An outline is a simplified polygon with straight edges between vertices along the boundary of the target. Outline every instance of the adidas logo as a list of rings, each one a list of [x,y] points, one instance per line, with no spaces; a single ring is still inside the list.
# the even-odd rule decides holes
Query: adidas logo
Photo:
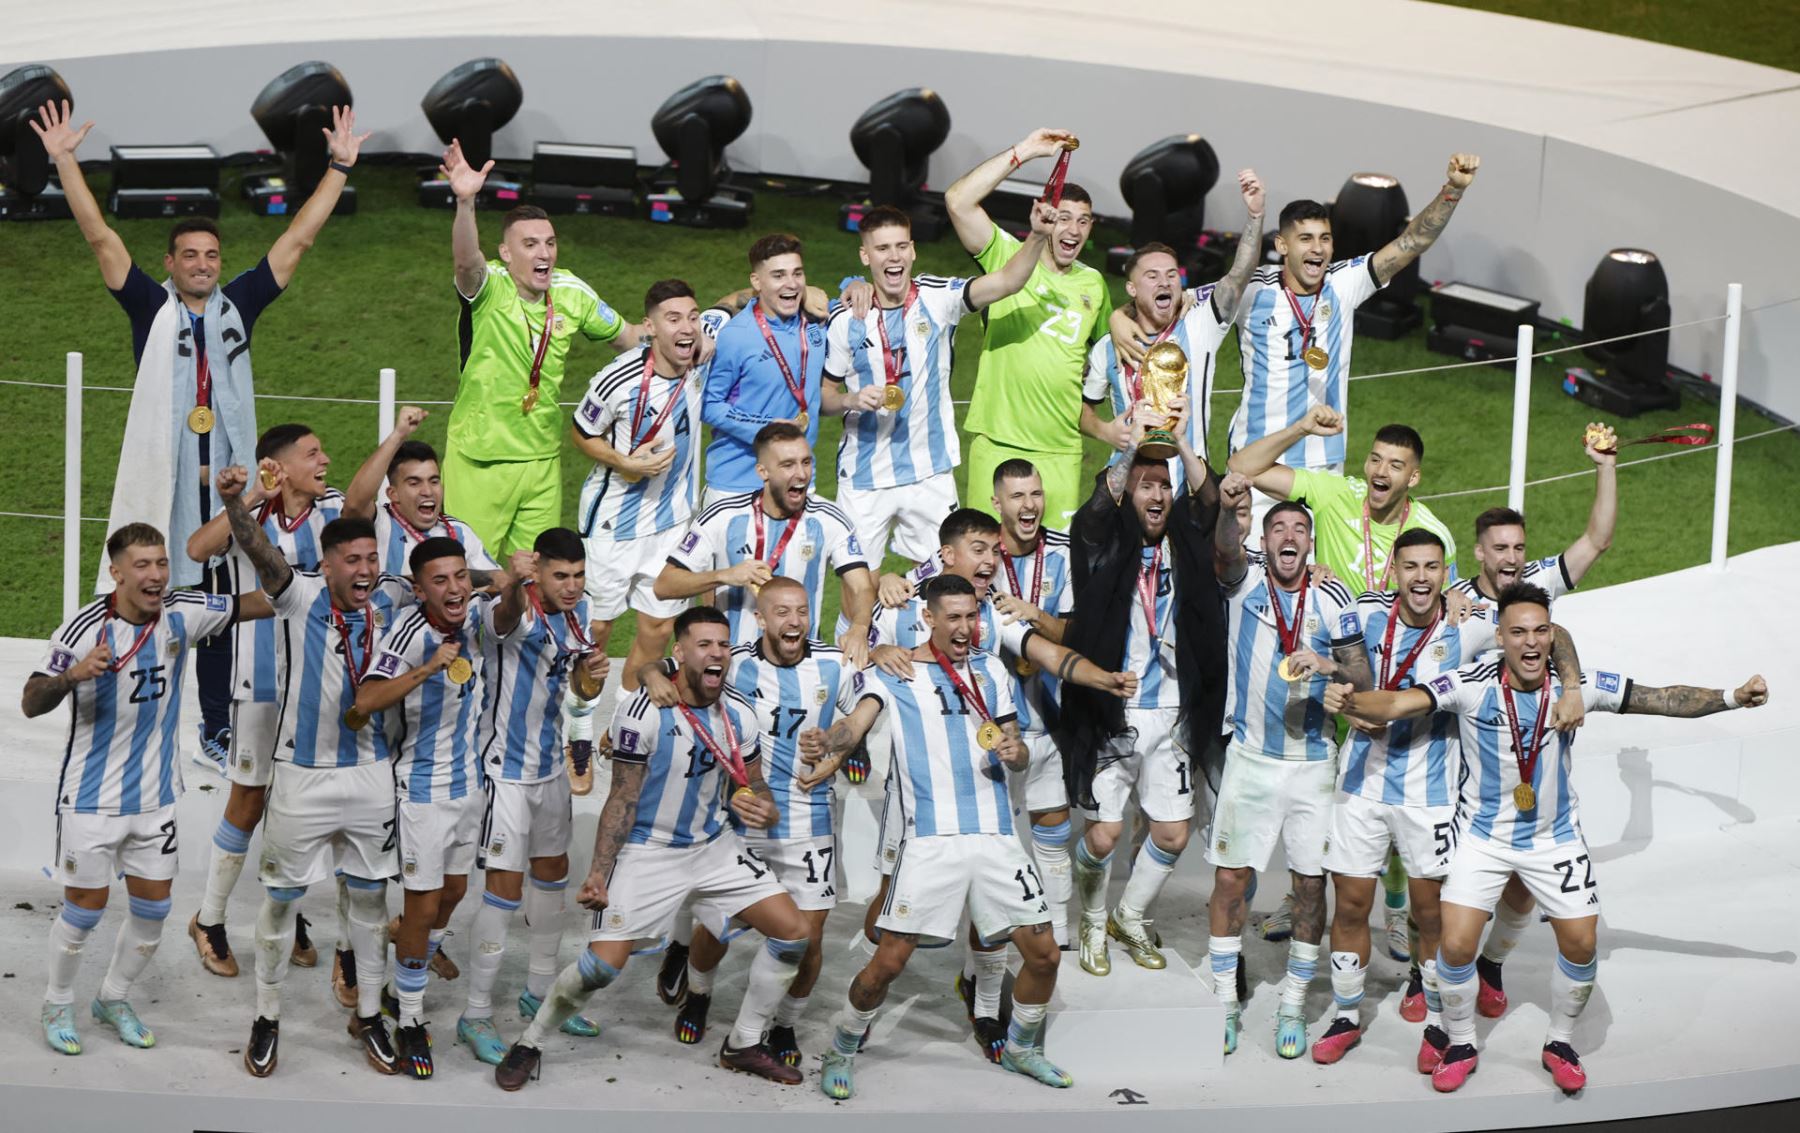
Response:
[[[1594,906],[1599,904],[1597,893],[1591,894],[1590,895],[1586,904],[1590,906]]]

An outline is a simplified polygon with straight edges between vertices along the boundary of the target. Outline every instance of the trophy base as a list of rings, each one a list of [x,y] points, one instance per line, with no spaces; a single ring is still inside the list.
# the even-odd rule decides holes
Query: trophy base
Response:
[[[1163,430],[1147,431],[1136,452],[1141,456],[1157,460],[1164,460],[1176,457],[1180,451],[1171,433]]]

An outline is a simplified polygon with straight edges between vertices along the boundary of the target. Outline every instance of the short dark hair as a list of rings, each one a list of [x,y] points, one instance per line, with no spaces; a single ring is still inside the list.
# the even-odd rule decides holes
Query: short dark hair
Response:
[[[386,475],[390,481],[394,480],[403,465],[416,462],[429,462],[441,465],[437,452],[431,445],[423,441],[408,439],[398,447],[387,468]]]
[[[1312,220],[1323,220],[1328,226],[1331,222],[1330,211],[1322,204],[1316,201],[1305,199],[1290,201],[1281,211],[1279,216],[1278,231],[1286,232],[1301,222]]]
[[[162,532],[152,525],[141,522],[130,522],[115,530],[108,538],[105,545],[109,561],[118,559],[128,549],[135,546],[167,546]]]
[[[1511,507],[1493,507],[1482,512],[1475,518],[1475,535],[1477,542],[1488,531],[1494,527],[1516,525],[1524,529],[1526,520],[1521,513]]]
[[[516,222],[538,220],[550,221],[550,215],[542,208],[535,205],[524,204],[516,206],[503,215],[501,229],[501,236],[503,240],[510,229]]]
[[[646,316],[662,303],[675,298],[683,298],[696,299],[695,293],[685,280],[671,278],[657,281],[650,286],[646,293],[644,301],[644,309]]]
[[[1400,533],[1393,544],[1390,559],[1398,556],[1400,551],[1416,546],[1435,546],[1441,555],[1447,554],[1447,548],[1442,538],[1435,533],[1425,528],[1411,528]]]
[[[1497,597],[1496,619],[1503,615],[1508,607],[1517,604],[1535,604],[1541,606],[1548,612],[1551,607],[1551,598],[1544,589],[1533,584],[1520,582],[1505,587]]]
[[[974,508],[963,507],[951,512],[941,523],[939,529],[940,545],[948,545],[966,534],[994,535],[1001,531],[1001,525],[997,519],[985,512]]]
[[[1391,423],[1380,428],[1375,434],[1373,443],[1384,444],[1407,448],[1414,452],[1416,458],[1422,462],[1425,452],[1424,443],[1419,433],[1410,426],[1399,423]]]
[[[762,264],[774,257],[789,254],[803,255],[803,246],[799,237],[786,233],[775,233],[766,235],[756,240],[750,247],[748,254],[749,266],[754,271]]]
[[[706,605],[690,606],[677,617],[674,624],[674,633],[677,638],[684,637],[691,628],[697,625],[711,624],[729,627],[729,620],[724,612],[716,606]]]
[[[296,423],[288,423],[271,427],[262,434],[257,443],[254,456],[259,464],[263,460],[277,457],[288,448],[307,436],[314,435],[314,431],[307,425]]]
[[[222,244],[219,227],[214,220],[201,216],[190,216],[177,221],[171,228],[168,240],[168,252],[171,256],[176,252],[178,239],[184,235],[197,232],[209,234],[218,242]]]
[[[946,598],[959,596],[975,597],[975,591],[971,582],[959,575],[945,573],[937,575],[922,584],[922,594],[927,604],[935,608]]]
[[[1124,275],[1128,280],[1143,258],[1156,254],[1165,254],[1175,259],[1179,268],[1179,256],[1173,248],[1166,244],[1152,241],[1135,249],[1124,265]]]
[[[797,425],[789,421],[775,421],[763,426],[756,434],[753,441],[753,450],[759,458],[767,446],[780,442],[794,440],[806,441],[806,432]]]
[[[880,205],[865,212],[858,225],[859,233],[866,234],[884,227],[901,227],[910,234],[912,225],[910,216],[904,211],[891,205]]]
[[[585,563],[586,553],[580,537],[574,530],[564,527],[553,527],[541,532],[534,541],[533,550],[540,558],[566,562]]]
[[[412,548],[408,558],[409,568],[415,580],[419,577],[424,566],[438,559],[450,557],[467,558],[467,552],[462,543],[455,539],[445,536],[437,536],[424,539]]]
[[[1283,500],[1276,503],[1262,518],[1262,528],[1266,533],[1275,517],[1285,512],[1298,512],[1307,518],[1310,526],[1312,519],[1312,514],[1309,509],[1297,501],[1293,500]]]
[[[996,466],[993,476],[993,483],[997,488],[1002,480],[1010,478],[1027,478],[1040,475],[1039,471],[1031,461],[1023,458],[1011,458]]]
[[[1064,185],[1061,198],[1062,202],[1086,204],[1092,212],[1092,197],[1085,188],[1078,184],[1070,182]]]
[[[319,538],[321,553],[328,553],[341,545],[363,539],[374,541],[376,537],[375,527],[371,519],[341,516],[326,524],[321,531]]]

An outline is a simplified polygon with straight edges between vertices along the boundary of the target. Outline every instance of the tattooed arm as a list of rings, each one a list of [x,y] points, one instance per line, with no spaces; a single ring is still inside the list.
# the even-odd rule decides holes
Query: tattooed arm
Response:
[[[1248,208],[1248,217],[1237,246],[1234,261],[1226,276],[1214,285],[1211,296],[1215,317],[1222,323],[1228,323],[1235,318],[1239,303],[1250,276],[1258,264],[1264,216],[1264,194],[1262,185],[1253,170],[1245,169],[1238,174],[1240,189]]]
[[[1581,687],[1583,677],[1579,658],[1571,636],[1563,626],[1553,624],[1553,641],[1551,651],[1551,664],[1562,684],[1563,692],[1553,707],[1550,726],[1560,732],[1571,732],[1585,722],[1585,707]]]
[[[582,906],[594,911],[604,909],[608,901],[607,884],[619,851],[624,844],[634,820],[637,803],[646,774],[646,764],[614,761],[610,791],[598,823],[589,875],[580,888],[577,899]]]
[[[1654,687],[1631,684],[1621,711],[1632,714],[1647,714],[1683,718],[1694,718],[1728,710],[1734,707],[1758,707],[1768,702],[1767,682],[1758,674],[1728,694],[1725,690],[1705,689],[1683,685]]]
[[[1124,698],[1136,694],[1137,678],[1135,673],[1107,671],[1078,653],[1039,634],[1033,633],[1025,639],[1024,652],[1026,658],[1047,672],[1054,673],[1060,680],[1092,688]]]
[[[809,728],[798,735],[798,750],[801,761],[808,769],[799,779],[801,790],[808,790],[834,775],[847,756],[861,744],[876,721],[882,709],[882,702],[874,696],[864,696],[853,711],[834,722],[830,729]]]
[[[1334,643],[1331,648],[1334,665],[1333,675],[1335,680],[1348,683],[1360,691],[1369,691],[1374,689],[1373,673],[1363,639],[1359,638],[1343,644]]]
[[[1372,265],[1377,280],[1384,285],[1415,260],[1434,243],[1448,223],[1464,191],[1472,182],[1480,163],[1479,157],[1471,154],[1458,153],[1451,156],[1445,186],[1426,208],[1417,213],[1401,234],[1374,254]]]
[[[257,572],[263,590],[271,596],[280,594],[290,582],[293,571],[279,550],[272,545],[261,525],[250,513],[243,497],[248,474],[242,466],[220,470],[215,481],[215,488],[222,501],[237,546],[250,560]]]

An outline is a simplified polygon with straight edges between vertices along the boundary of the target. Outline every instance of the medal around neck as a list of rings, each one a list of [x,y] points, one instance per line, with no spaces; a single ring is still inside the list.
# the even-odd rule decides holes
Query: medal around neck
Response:
[[[977,744],[984,750],[991,752],[997,750],[1003,736],[1002,728],[991,719],[983,722],[977,730],[976,737]]]
[[[359,731],[368,725],[370,721],[369,715],[353,707],[345,711],[342,719],[344,726],[353,731]]]
[[[905,391],[898,385],[889,385],[884,388],[882,402],[883,408],[892,411],[898,411],[904,406],[906,399]]]
[[[187,419],[188,426],[193,433],[203,435],[210,433],[215,426],[215,416],[212,410],[206,406],[196,406],[190,412]]]
[[[1167,419],[1171,404],[1174,400],[1184,397],[1187,389],[1188,359],[1181,347],[1173,341],[1166,340],[1153,344],[1146,352],[1140,373],[1143,394],[1153,411]],[[1178,456],[1179,449],[1173,434],[1167,427],[1158,427],[1147,431],[1138,447],[1139,454],[1152,459],[1163,460]]]
[[[457,685],[466,684],[473,677],[473,665],[467,657],[459,656],[451,661],[446,668],[445,675],[450,682]]]
[[[1284,656],[1277,666],[1277,674],[1281,679],[1290,683],[1302,679],[1302,674],[1296,671],[1292,663],[1292,659]]]
[[[1534,789],[1530,784],[1522,782],[1514,788],[1513,797],[1516,808],[1521,812],[1533,810],[1536,804],[1536,798]]]
[[[1314,345],[1307,348],[1303,353],[1303,357],[1308,366],[1315,370],[1324,370],[1328,368],[1330,363],[1330,354],[1321,347]]]

